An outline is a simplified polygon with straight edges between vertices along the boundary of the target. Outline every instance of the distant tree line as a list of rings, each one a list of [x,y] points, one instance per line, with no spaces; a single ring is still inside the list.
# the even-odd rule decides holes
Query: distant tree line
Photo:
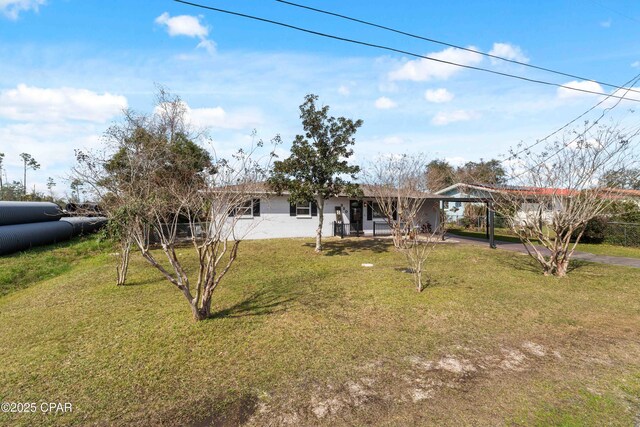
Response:
[[[54,191],[54,188],[57,184],[52,177],[48,177],[47,184],[47,193],[36,191],[35,186],[29,191],[27,183],[27,172],[30,170],[36,170],[40,168],[40,165],[30,153],[21,153],[19,156],[23,164],[23,177],[22,181],[14,180],[9,181],[7,177],[5,163],[5,153],[0,152],[0,200],[9,201],[57,201]]]
[[[433,193],[456,183],[475,184],[485,184],[496,185],[505,184],[507,179],[507,172],[500,161],[493,159],[486,161],[482,159],[478,162],[470,161],[461,166],[454,166],[445,159],[436,159],[428,163],[425,176],[427,189]]]

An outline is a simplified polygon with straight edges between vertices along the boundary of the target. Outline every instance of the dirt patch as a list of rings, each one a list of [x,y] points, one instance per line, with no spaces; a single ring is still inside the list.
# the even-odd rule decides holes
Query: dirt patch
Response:
[[[544,346],[535,343],[530,341],[527,341],[522,344],[522,348],[531,354],[538,357],[544,357],[546,354],[546,350]]]
[[[525,354],[520,351],[516,349],[501,349],[504,356],[499,366],[501,369],[511,371],[521,371],[525,369],[526,365],[526,358]]]
[[[458,399],[473,399],[485,384],[499,385],[508,382],[519,382],[524,373],[544,369],[561,369],[570,360],[583,361],[595,366],[604,364],[607,359],[601,355],[592,354],[579,356],[568,353],[564,357],[557,349],[532,341],[524,341],[490,351],[461,347],[435,358],[427,358],[421,355],[410,356],[397,363],[375,360],[355,368],[352,378],[340,383],[317,384],[300,388],[296,391],[289,391],[288,399],[294,398],[285,403],[274,398],[269,401],[269,405],[259,404],[260,408],[249,421],[248,425],[350,425],[356,420],[375,419],[375,414],[393,418],[407,405],[423,405],[420,414],[428,408],[434,408],[451,398]]]
[[[452,356],[446,356],[438,361],[437,368],[456,374],[464,374],[468,372],[473,372],[477,370],[468,360],[464,359],[458,359]]]
[[[210,415],[203,419],[195,423],[191,424],[191,427],[225,427],[238,426],[244,424],[249,421],[254,414],[255,414],[259,404],[259,399],[255,396],[246,396],[234,401],[221,411]]]

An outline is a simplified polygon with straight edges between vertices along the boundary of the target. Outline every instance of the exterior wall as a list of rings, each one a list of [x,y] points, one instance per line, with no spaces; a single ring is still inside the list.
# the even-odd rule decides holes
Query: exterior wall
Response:
[[[290,205],[286,196],[271,196],[265,197],[260,197],[260,216],[239,218],[236,225],[236,235],[241,236],[246,239],[286,238],[301,237],[315,237],[316,230],[318,225],[318,216],[300,217],[290,215]],[[325,237],[333,235],[333,224],[336,220],[336,207],[340,207],[342,211],[342,219],[345,224],[350,224],[350,197],[336,197],[325,201],[324,211],[324,220],[322,234]],[[420,225],[428,221],[434,228],[438,225],[438,202],[434,200],[427,200],[423,206],[420,217],[421,221]],[[363,203],[363,230],[365,235],[373,235],[373,222],[385,222],[383,218],[367,220],[366,202],[374,200],[364,198]]]
[[[300,217],[290,216],[290,205],[286,196],[270,196],[268,197],[260,197],[260,216],[249,218],[238,218],[236,226],[237,234],[242,235],[247,239],[283,238],[302,237],[314,237],[318,224],[318,216]],[[323,236],[333,235],[331,227],[333,221],[335,221],[335,215],[332,203],[326,203],[323,230]]]
[[[472,202],[448,202],[448,206],[445,202],[445,207],[444,211],[449,221],[456,221],[464,217],[464,210],[466,205]],[[440,194],[440,195],[450,197],[460,198],[473,197],[488,197],[490,194],[480,191],[473,190],[468,193],[460,191],[460,188],[456,188],[449,191]],[[471,204],[483,205],[483,203],[476,203]]]

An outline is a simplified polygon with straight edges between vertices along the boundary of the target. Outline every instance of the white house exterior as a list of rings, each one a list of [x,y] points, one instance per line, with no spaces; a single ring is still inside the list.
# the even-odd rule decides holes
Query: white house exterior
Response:
[[[318,212],[315,203],[294,206],[289,203],[287,195],[277,195],[266,191],[261,194],[255,194],[252,205],[238,210],[238,217],[235,228],[236,233],[246,239],[258,239],[304,237],[314,237],[318,226]],[[339,196],[325,200],[322,236],[334,236],[334,223],[344,223],[344,234],[374,236],[374,226],[380,235],[380,230],[386,229],[386,221],[377,211],[374,197],[353,198],[345,196]],[[439,197],[432,195],[426,195],[425,200],[420,212],[417,226],[428,225],[435,229],[439,224]],[[339,226],[336,234],[340,234]]]

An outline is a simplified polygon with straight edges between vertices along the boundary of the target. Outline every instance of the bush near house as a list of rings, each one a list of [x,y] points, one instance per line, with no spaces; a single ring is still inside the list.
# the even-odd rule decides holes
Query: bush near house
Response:
[[[479,228],[479,222],[484,225],[484,221],[480,221],[480,219],[484,219],[486,214],[486,208],[484,205],[480,205],[469,203],[467,203],[464,208],[463,218],[461,220],[461,225],[466,228]]]
[[[591,243],[598,244],[604,242],[605,238],[607,234],[607,229],[608,219],[603,216],[598,216],[589,220],[586,225],[580,241],[584,243]],[[575,241],[579,234],[580,233],[575,231],[571,239]]]

